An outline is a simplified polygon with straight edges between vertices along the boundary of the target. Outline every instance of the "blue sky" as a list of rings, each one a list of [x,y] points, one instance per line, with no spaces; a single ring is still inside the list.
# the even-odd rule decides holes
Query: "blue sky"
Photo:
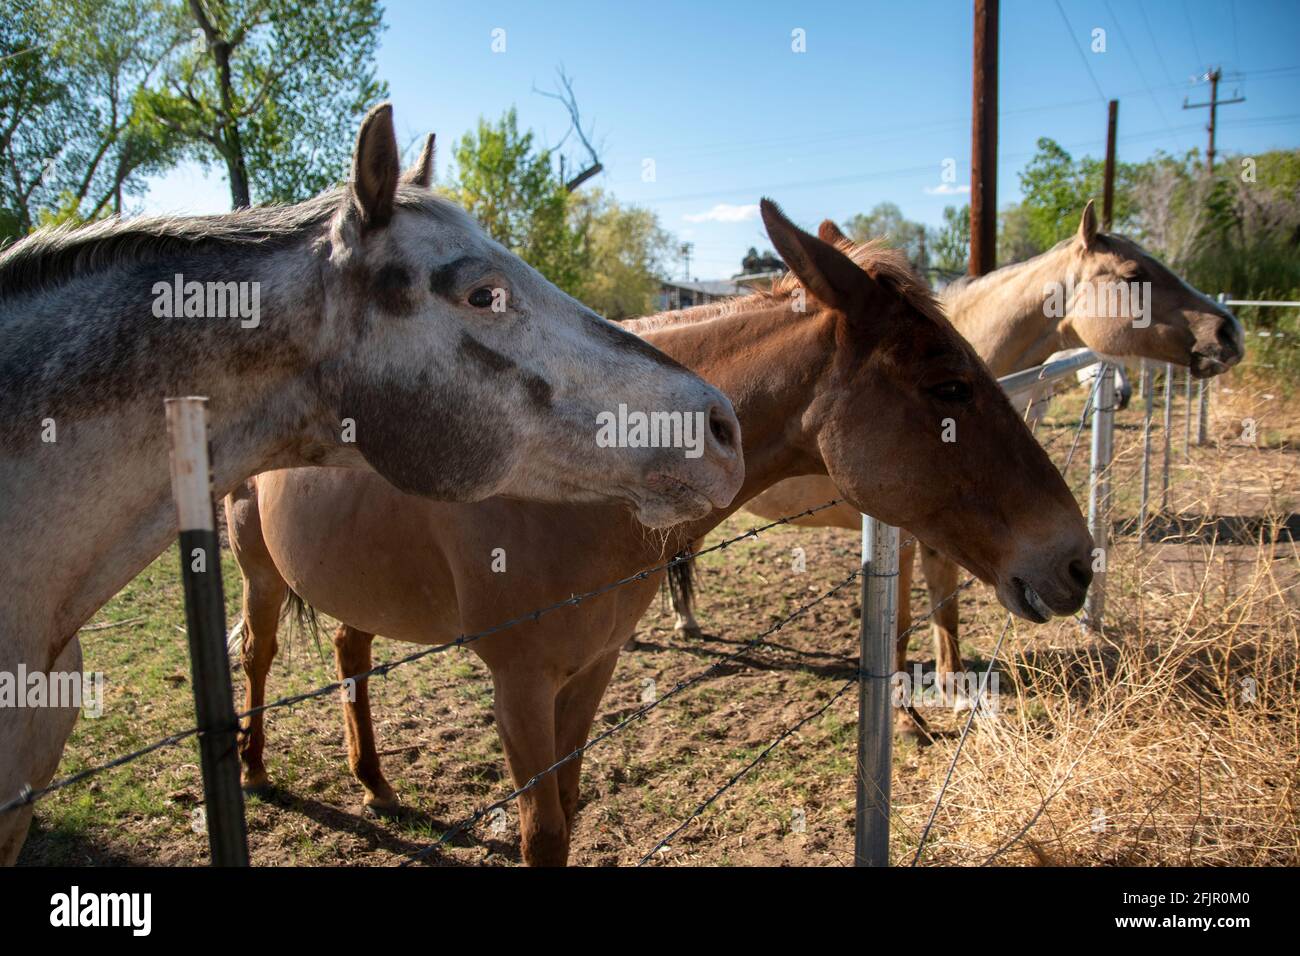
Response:
[[[796,221],[812,226],[826,216],[841,220],[889,199],[911,218],[938,224],[944,205],[965,203],[969,180],[972,4],[969,0],[909,0],[689,2],[391,0],[377,66],[390,89],[403,145],[431,129],[439,135],[441,173],[453,143],[482,116],[495,118],[512,105],[543,143],[556,144],[569,126],[561,105],[532,91],[551,87],[561,63],[574,81],[585,124],[593,124],[607,171],[591,183],[657,212],[665,228],[694,245],[692,276],[714,279],[735,273],[748,246],[767,246],[754,206],[763,194],[776,199]],[[999,206],[1018,198],[1017,172],[1031,156],[1038,136],[1051,136],[1076,155],[1104,151],[1106,98],[1120,99],[1119,154],[1124,161],[1205,146],[1208,110],[1182,110],[1183,101],[1203,102],[1209,87],[1190,80],[1214,64],[1224,68],[1221,96],[1244,95],[1248,101],[1219,109],[1219,149],[1247,153],[1300,145],[1300,3],[1290,0],[1002,0],[1000,34]],[[201,213],[229,208],[223,176],[186,166],[151,184],[144,210]],[[1092,52],[1093,29],[1105,30],[1105,52]],[[806,52],[792,51],[792,30],[804,30]],[[956,184],[942,181],[945,160],[955,161]],[[505,52],[491,51],[495,29],[504,29]]]

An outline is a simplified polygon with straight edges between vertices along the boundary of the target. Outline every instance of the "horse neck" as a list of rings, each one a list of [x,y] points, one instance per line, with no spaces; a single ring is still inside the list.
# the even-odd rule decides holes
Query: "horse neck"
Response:
[[[942,302],[952,323],[986,362],[996,377],[1038,364],[1054,352],[1075,344],[1060,329],[1061,317],[1048,315],[1045,307],[1051,287],[1064,287],[1076,279],[1068,241],[1025,262],[1001,268],[981,278],[948,288],[942,295]]]
[[[811,413],[836,351],[834,322],[825,313],[793,313],[787,300],[773,300],[764,306],[695,324],[668,327],[645,335],[654,345],[729,395],[741,426],[746,479],[731,505],[685,527],[687,538],[697,538],[713,528],[750,499],[785,478],[826,472],[816,445],[815,415]]]
[[[320,326],[308,312],[323,300],[306,244],[301,248],[284,248],[243,264],[238,279],[262,283],[260,325],[244,330],[238,318],[156,318],[152,311],[152,283],[180,272],[202,280],[223,273],[194,254],[161,266],[114,268],[73,279],[47,293],[0,303],[0,367],[8,371],[0,393],[0,531],[7,545],[0,557],[0,577],[18,600],[0,615],[0,628],[44,630],[64,640],[163,549],[174,533],[163,398],[197,393],[208,396],[214,491],[223,496],[250,474],[277,465],[301,463],[316,408],[303,369],[301,338]],[[52,442],[42,441],[43,424],[54,429]]]

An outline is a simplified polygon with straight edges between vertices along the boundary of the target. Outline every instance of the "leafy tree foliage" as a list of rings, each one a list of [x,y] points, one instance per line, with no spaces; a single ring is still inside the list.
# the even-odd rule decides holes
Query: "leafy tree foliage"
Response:
[[[387,93],[387,86],[375,78],[373,62],[382,24],[382,9],[376,0],[186,0],[182,7],[192,41],[169,65],[164,84],[143,97],[153,119],[185,143],[189,156],[225,167],[233,208],[259,201],[297,201],[315,194],[337,180],[349,161],[359,117]]]

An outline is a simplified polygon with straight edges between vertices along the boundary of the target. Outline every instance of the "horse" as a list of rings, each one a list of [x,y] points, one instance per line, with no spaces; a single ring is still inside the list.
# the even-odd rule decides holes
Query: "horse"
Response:
[[[584,743],[618,656],[663,579],[662,572],[637,575],[722,522],[740,502],[795,474],[828,474],[855,507],[916,529],[972,566],[1014,613],[1035,622],[1079,608],[1091,579],[1091,538],[1069,489],[969,344],[958,335],[898,252],[872,244],[847,255],[826,238],[835,226],[823,222],[820,238],[797,228],[767,199],[759,205],[771,242],[792,271],[772,292],[643,319],[629,327],[730,394],[740,420],[747,479],[733,504],[651,539],[617,506],[538,505],[501,499],[458,505],[420,501],[363,474],[307,467],[259,475],[226,500],[230,540],[243,579],[243,656],[249,711],[261,707],[283,604],[293,595],[342,622],[333,639],[341,679],[368,671],[374,636],[439,646],[629,575],[638,580],[468,644],[492,671],[498,727],[512,778],[520,785]],[[575,758],[520,796],[522,857],[530,865],[565,863],[578,803],[579,761]],[[344,706],[348,761],[371,811],[392,811],[398,803],[381,770],[372,729],[366,679],[351,682]],[[245,787],[267,788],[262,713],[248,716],[240,754]],[[956,421],[957,442],[943,442],[944,420]]]
[[[1130,238],[1100,233],[1091,201],[1083,211],[1077,233],[1044,254],[975,279],[961,279],[943,291],[941,300],[952,322],[998,377],[1043,363],[1056,351],[1084,347],[1110,357],[1137,356],[1190,368],[1195,377],[1217,376],[1239,362],[1245,352],[1242,326],[1232,314],[1182,280]],[[940,687],[961,667],[957,601],[944,601],[958,585],[959,570],[952,560],[919,536],[904,532],[899,574],[896,667],[906,669],[906,634],[912,623],[909,597],[918,537],[932,614],[930,620]],[[842,496],[826,476],[804,476],[781,483],[744,505],[750,513],[772,519],[801,512]],[[691,609],[694,584],[691,565],[687,563],[674,567],[670,590],[678,632],[698,636],[700,631]],[[861,528],[861,514],[845,503],[792,522],[813,527]],[[919,713],[903,707],[895,714],[899,732],[924,740],[929,737]],[[1135,283],[1151,283],[1134,294],[1118,294]],[[1035,415],[1043,403],[1031,402],[1030,414]],[[1108,309],[1111,303],[1128,304],[1128,308]],[[1140,299],[1141,311],[1132,307]]]
[[[162,417],[164,396],[203,394],[210,398],[214,493],[224,496],[247,476],[268,469],[311,464],[369,468],[402,490],[440,500],[472,501],[500,494],[547,501],[627,501],[646,525],[660,527],[703,515],[730,501],[743,479],[737,420],[727,398],[638,337],[597,316],[494,241],[460,208],[432,193],[433,139],[410,170],[402,174],[390,105],[370,110],[359,130],[348,184],[296,205],[247,209],[212,217],[138,219],[35,232],[0,255],[0,577],[6,599],[0,614],[0,672],[80,672],[78,631],[90,616],[166,547],[178,527],[169,491],[168,448]],[[0,805],[52,779],[77,708],[4,708],[0,716]],[[674,410],[701,424],[692,449],[597,447],[597,416],[620,406]],[[17,808],[0,813],[0,863],[15,860],[32,816],[27,796]]]

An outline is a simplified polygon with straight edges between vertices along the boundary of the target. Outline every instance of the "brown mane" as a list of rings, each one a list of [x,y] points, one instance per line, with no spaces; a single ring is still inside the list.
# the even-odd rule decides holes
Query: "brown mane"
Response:
[[[946,315],[931,291],[914,272],[902,252],[879,240],[856,243],[846,239],[834,244],[875,280],[902,297],[919,312],[933,321],[947,324]],[[629,330],[641,334],[666,327],[698,323],[759,308],[774,301],[790,298],[802,285],[794,273],[788,272],[774,282],[771,291],[760,291],[712,303],[629,320],[622,323]]]

